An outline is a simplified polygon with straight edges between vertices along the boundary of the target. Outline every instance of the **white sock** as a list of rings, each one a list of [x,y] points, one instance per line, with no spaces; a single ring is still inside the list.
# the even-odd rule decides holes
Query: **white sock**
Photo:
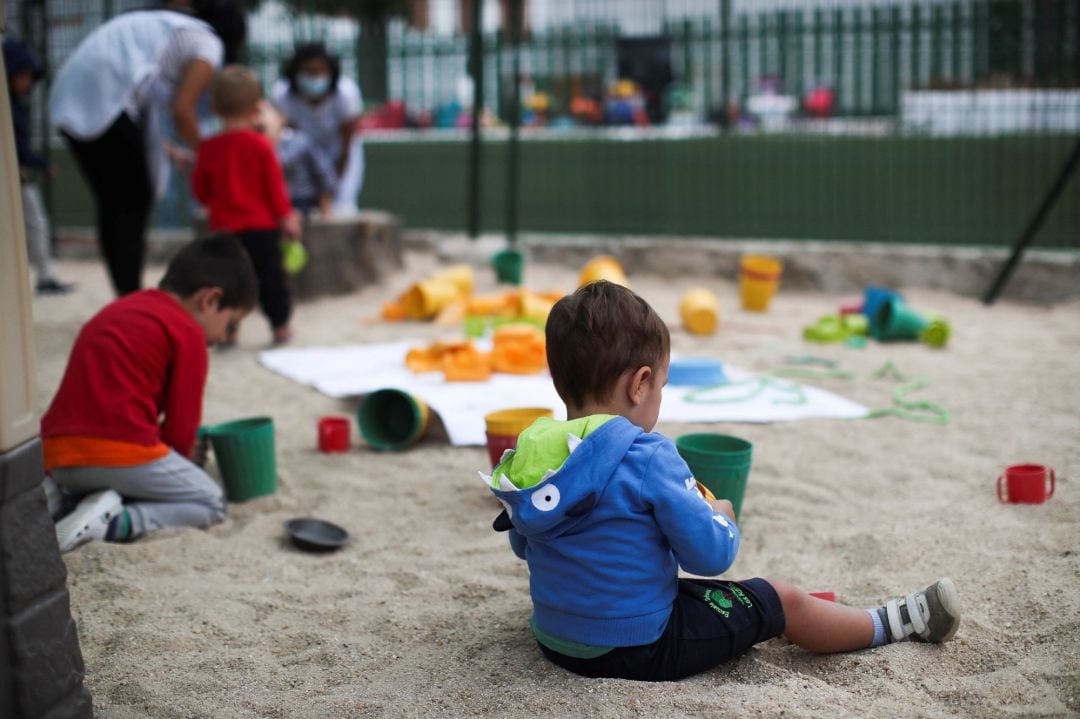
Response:
[[[872,617],[874,628],[874,635],[870,646],[871,648],[881,646],[889,642],[888,640],[884,624],[881,617],[878,609],[867,609],[868,614]]]

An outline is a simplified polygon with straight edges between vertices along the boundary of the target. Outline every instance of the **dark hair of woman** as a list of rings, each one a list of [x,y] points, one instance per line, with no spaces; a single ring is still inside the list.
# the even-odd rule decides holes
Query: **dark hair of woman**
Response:
[[[282,74],[288,82],[290,93],[300,94],[297,79],[301,67],[307,62],[314,59],[320,59],[326,62],[330,71],[330,83],[326,95],[335,92],[340,75],[340,62],[336,57],[329,53],[324,44],[320,42],[315,42],[297,46],[293,55],[285,63],[282,68]]]
[[[238,62],[246,41],[247,32],[245,10],[236,0],[192,0],[191,7],[192,13],[198,18],[209,24],[224,44],[224,64],[233,64]]]

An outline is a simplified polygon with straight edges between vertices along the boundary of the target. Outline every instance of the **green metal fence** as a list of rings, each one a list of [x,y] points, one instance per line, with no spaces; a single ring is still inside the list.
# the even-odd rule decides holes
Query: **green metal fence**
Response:
[[[528,0],[525,35],[517,46],[490,12],[483,33],[485,129],[481,164],[480,229],[499,232],[513,216],[525,231],[676,234],[986,244],[1010,244],[1061,165],[1080,126],[1080,4],[1072,0],[922,0],[890,3],[852,0],[548,0]],[[364,33],[356,21],[295,12],[266,2],[252,14],[247,60],[269,85],[296,43],[319,38],[341,56],[344,73],[359,78],[372,113],[366,142],[367,178],[360,204],[398,212],[409,226],[462,230],[468,225],[468,194],[469,38],[454,21],[420,31],[396,19],[378,39]],[[11,27],[33,26],[36,11],[45,19],[41,42],[53,68],[105,17],[136,5],[125,0],[30,0],[8,10]],[[86,192],[61,145],[52,144],[60,174],[52,195],[54,217],[58,225],[93,224]],[[1080,181],[1073,178],[1036,242],[1045,246],[1080,246]],[[517,213],[507,213],[507,122],[512,114],[515,53],[519,62],[524,127],[519,160]],[[191,210],[181,177],[158,212],[158,224],[185,225]],[[377,113],[383,102],[394,103],[394,113]]]

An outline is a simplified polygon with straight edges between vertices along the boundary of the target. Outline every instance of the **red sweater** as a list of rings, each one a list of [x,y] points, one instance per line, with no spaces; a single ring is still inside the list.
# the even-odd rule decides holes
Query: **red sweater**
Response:
[[[208,209],[210,229],[234,232],[278,229],[281,220],[292,211],[282,170],[273,147],[265,137],[254,130],[239,129],[226,131],[202,142],[199,147],[192,179],[193,194]]]
[[[204,330],[172,296],[160,290],[142,290],[119,299],[106,306],[85,324],[75,342],[61,384],[41,423],[42,438],[75,436],[100,438],[150,446],[163,442],[185,456],[191,455],[201,415],[203,393],[208,371],[208,354]]]

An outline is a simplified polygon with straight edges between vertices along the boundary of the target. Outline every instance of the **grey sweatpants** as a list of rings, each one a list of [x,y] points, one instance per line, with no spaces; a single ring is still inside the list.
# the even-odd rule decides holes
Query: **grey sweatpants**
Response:
[[[21,186],[26,237],[29,259],[34,266],[38,282],[54,279],[52,267],[50,229],[43,202],[35,182],[23,182]]]
[[[55,468],[49,473],[65,493],[78,496],[111,488],[121,495],[132,522],[131,538],[169,527],[187,526],[205,528],[224,520],[227,515],[223,489],[199,467],[172,449],[165,457],[147,464],[125,467],[69,467]]]

